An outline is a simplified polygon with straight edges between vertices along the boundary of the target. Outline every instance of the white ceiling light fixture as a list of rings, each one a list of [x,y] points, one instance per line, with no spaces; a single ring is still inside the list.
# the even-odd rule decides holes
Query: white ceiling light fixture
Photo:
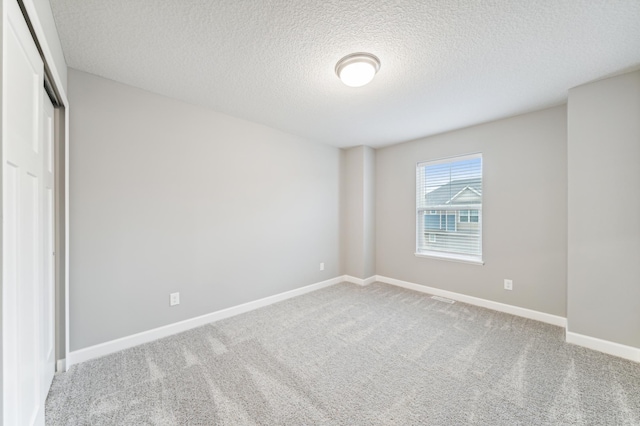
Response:
[[[352,87],[360,87],[370,83],[380,68],[380,61],[375,55],[368,53],[354,53],[341,58],[336,65],[335,70],[337,75],[345,85]]]

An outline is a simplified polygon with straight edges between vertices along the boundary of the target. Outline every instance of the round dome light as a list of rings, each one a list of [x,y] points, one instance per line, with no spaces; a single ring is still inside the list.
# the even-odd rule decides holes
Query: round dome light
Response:
[[[371,82],[377,72],[380,68],[380,60],[375,56],[368,53],[354,53],[341,58],[336,65],[335,70],[337,75],[345,85],[352,87],[361,87]]]

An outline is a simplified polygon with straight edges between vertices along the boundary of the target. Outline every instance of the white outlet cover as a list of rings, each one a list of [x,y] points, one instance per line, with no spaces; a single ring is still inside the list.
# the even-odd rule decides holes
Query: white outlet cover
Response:
[[[171,293],[170,296],[170,306],[178,305],[180,302],[179,292],[175,293]]]
[[[323,271],[325,267],[325,264],[324,263],[320,263],[320,271]]]
[[[507,290],[512,290],[513,288],[513,281],[508,279],[505,279],[504,282],[504,289]]]

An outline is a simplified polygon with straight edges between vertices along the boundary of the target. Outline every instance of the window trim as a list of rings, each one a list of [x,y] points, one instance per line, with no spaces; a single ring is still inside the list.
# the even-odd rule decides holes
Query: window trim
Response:
[[[479,265],[484,265],[484,253],[483,246],[484,234],[481,227],[479,246],[480,244],[480,255],[457,253],[424,249],[419,251],[419,221],[418,216],[420,211],[432,213],[432,207],[419,207],[417,194],[419,183],[418,172],[421,167],[437,165],[480,158],[481,160],[480,169],[480,173],[483,189],[484,187],[484,160],[482,152],[445,157],[416,163],[414,195],[416,194],[414,214],[416,219],[415,238],[415,250],[414,255],[417,257],[435,259]],[[465,205],[464,207],[469,210],[468,214],[469,222],[471,219],[471,210],[476,210],[478,213],[478,217],[483,216],[482,212],[484,203],[477,205]],[[451,206],[442,210],[458,210],[459,207]],[[456,216],[455,224],[457,229],[458,219]],[[484,189],[482,192],[482,201],[484,201]],[[484,224],[484,217],[481,222]],[[437,210],[436,213],[441,213]]]
[[[485,265],[484,259],[478,257],[474,255],[468,255],[445,252],[435,251],[431,251],[425,250],[425,251],[413,253],[416,257],[436,259],[451,261],[455,262],[472,264],[477,265]]]

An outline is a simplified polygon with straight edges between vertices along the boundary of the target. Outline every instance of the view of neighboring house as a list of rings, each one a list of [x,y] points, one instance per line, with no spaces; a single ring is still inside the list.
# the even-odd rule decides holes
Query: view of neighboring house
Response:
[[[481,210],[475,207],[482,204],[482,179],[476,178],[455,180],[443,185],[432,191],[425,194],[425,205],[434,208],[424,212],[423,230],[424,240],[422,247],[439,251],[462,252],[480,252]]]

